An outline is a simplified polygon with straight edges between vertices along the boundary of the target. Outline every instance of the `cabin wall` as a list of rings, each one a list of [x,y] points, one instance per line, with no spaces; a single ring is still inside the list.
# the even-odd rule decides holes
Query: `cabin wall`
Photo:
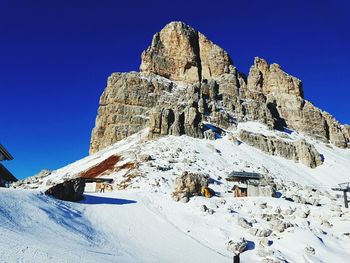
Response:
[[[248,184],[247,190],[248,194],[248,196],[254,196],[271,197],[275,197],[275,191],[273,187],[269,185],[256,185]]]
[[[255,185],[248,184],[247,189],[247,195],[250,196],[260,196],[260,194],[259,187]]]
[[[100,192],[102,184],[106,185],[105,186],[104,190],[107,191],[112,191],[113,189],[112,184],[107,183],[103,182],[86,182],[84,191],[87,192]]]
[[[88,182],[85,184],[85,188],[84,191],[87,192],[96,192],[96,182]]]

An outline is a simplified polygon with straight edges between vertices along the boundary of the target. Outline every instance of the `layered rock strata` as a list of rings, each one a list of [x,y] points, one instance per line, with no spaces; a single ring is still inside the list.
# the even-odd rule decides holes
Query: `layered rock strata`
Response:
[[[256,57],[247,77],[237,70],[227,52],[209,40],[202,34],[189,26],[181,22],[172,22],[164,27],[160,32],[155,34],[151,44],[142,54],[142,60],[139,73],[135,72],[125,73],[113,73],[108,79],[107,86],[101,97],[95,127],[92,133],[90,148],[90,154],[98,151],[147,127],[149,128],[151,138],[164,135],[180,135],[184,134],[198,138],[208,137],[203,133],[210,128],[206,123],[225,129],[234,126],[239,122],[252,120],[261,122],[275,129],[290,128],[342,148],[350,147],[350,128],[346,125],[342,125],[329,114],[320,110],[303,97],[303,89],[301,81],[283,71],[279,65],[275,64],[270,65],[264,60]]]
[[[272,136],[266,136],[262,134],[254,133],[244,130],[240,130],[239,135],[240,140],[241,140],[249,145],[259,149],[268,154],[278,156],[301,163],[311,168],[315,168],[320,165],[321,165],[323,161],[320,153],[316,150],[314,146],[308,143],[304,140],[300,140],[295,142],[290,142],[282,140]]]

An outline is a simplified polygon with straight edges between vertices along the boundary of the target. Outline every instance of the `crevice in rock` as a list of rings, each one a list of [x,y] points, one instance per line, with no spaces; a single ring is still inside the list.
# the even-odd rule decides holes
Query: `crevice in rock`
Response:
[[[198,58],[198,71],[199,83],[201,83],[202,79],[202,63],[200,53],[200,52],[199,35],[197,31],[196,34],[196,42],[194,47],[196,48],[195,53],[197,54]]]

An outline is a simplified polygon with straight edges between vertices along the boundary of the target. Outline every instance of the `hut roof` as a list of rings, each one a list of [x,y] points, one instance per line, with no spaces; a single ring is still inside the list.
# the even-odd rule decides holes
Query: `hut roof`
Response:
[[[251,172],[237,171],[232,171],[228,176],[227,180],[238,178],[238,179],[249,180],[260,180],[261,178],[260,174],[258,173]]]
[[[13,158],[11,154],[10,154],[2,144],[0,144],[0,160],[13,160]]]

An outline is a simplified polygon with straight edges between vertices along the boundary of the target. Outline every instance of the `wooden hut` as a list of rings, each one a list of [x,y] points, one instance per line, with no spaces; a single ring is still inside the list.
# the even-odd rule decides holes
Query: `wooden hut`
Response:
[[[229,182],[234,182],[235,184],[232,189],[235,197],[259,196],[270,197],[275,197],[276,188],[273,182],[265,178],[258,173],[250,172],[237,172],[235,171],[230,173],[226,179]]]

